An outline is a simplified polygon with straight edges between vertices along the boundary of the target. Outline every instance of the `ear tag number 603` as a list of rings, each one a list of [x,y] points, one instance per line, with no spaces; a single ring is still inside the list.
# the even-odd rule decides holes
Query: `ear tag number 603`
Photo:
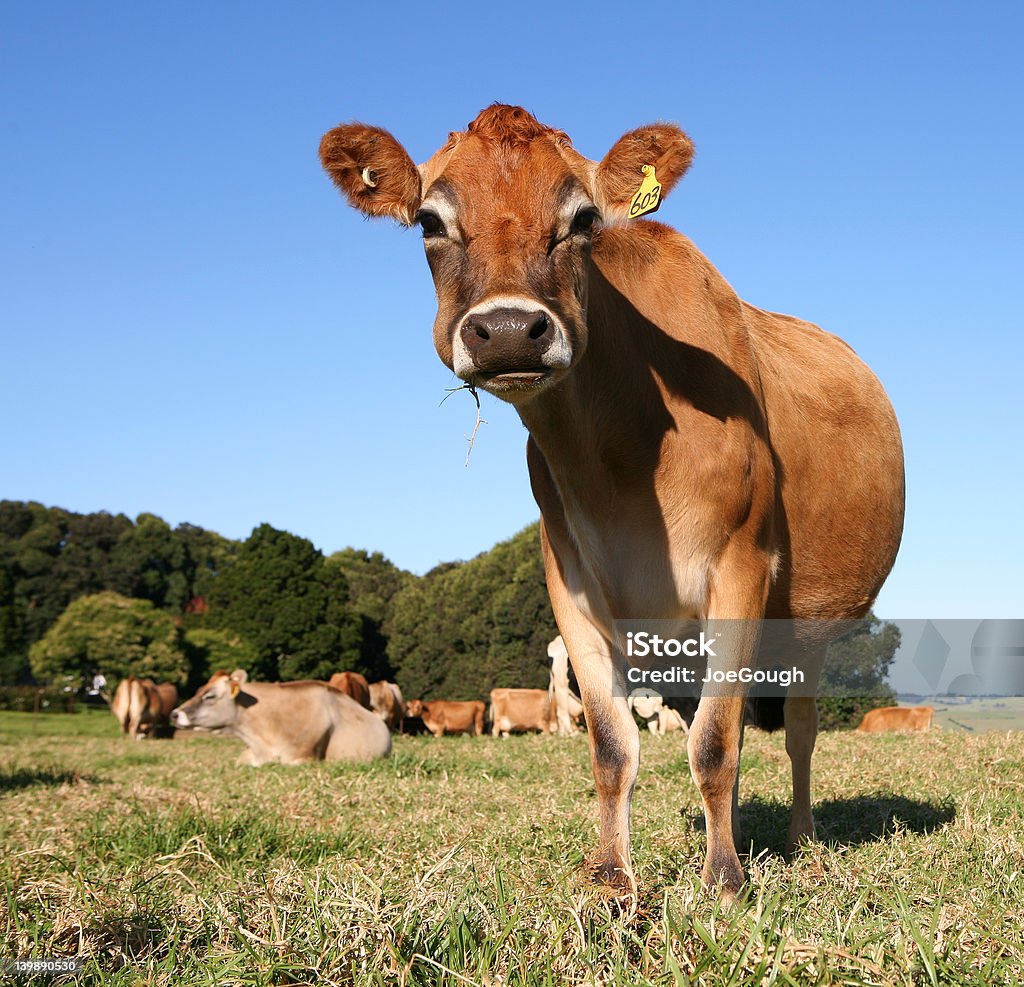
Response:
[[[638,190],[632,198],[628,214],[629,218],[635,218],[655,211],[660,207],[661,192],[662,186],[658,183],[654,165],[643,165],[642,170],[644,177]]]

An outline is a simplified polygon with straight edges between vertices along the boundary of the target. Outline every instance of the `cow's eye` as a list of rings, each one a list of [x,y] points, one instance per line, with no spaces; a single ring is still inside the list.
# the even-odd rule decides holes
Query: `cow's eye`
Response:
[[[446,232],[444,224],[437,214],[428,210],[421,210],[414,216],[414,221],[420,225],[425,239],[442,238],[446,236]]]
[[[202,701],[207,702],[214,700],[216,695],[211,692],[204,695]]]
[[[593,232],[594,226],[600,218],[600,214],[596,207],[584,207],[577,212],[574,217],[571,226],[571,235],[582,234],[588,235]]]

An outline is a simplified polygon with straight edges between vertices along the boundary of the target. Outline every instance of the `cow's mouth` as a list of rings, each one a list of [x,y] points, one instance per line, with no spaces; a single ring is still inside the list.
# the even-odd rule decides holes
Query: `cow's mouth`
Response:
[[[495,372],[479,372],[475,375],[477,384],[486,390],[496,394],[501,393],[517,392],[535,390],[542,386],[553,374],[552,368],[541,367]]]

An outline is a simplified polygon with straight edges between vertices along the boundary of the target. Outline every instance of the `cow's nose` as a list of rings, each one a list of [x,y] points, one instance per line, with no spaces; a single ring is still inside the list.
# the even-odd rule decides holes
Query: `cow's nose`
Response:
[[[187,719],[180,709],[176,709],[171,712],[169,719],[172,726],[180,726],[187,722]]]
[[[502,373],[543,368],[542,356],[554,340],[555,330],[549,315],[542,311],[527,311],[509,308],[498,308],[468,316],[460,330],[461,338],[476,368],[487,373]]]

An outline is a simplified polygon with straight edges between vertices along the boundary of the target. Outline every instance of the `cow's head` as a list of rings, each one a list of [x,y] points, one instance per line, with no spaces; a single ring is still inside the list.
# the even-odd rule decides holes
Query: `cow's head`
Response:
[[[495,104],[481,112],[464,133],[452,133],[446,145],[419,168],[389,132],[354,122],[327,132],[320,145],[321,163],[352,206],[370,216],[390,216],[405,226],[420,225],[439,303],[433,334],[439,357],[462,379],[510,401],[523,401],[560,380],[581,359],[587,343],[586,307],[591,246],[603,226],[624,222],[648,168],[653,168],[664,197],[688,168],[694,151],[691,142],[679,128],[661,123],[625,133],[599,163],[580,156],[565,133],[544,126],[522,108]]]
[[[238,718],[239,700],[243,694],[241,690],[247,679],[246,670],[238,669],[229,675],[223,671],[216,672],[205,686],[200,688],[196,695],[170,713],[170,723],[177,729],[222,730],[234,725]]]
[[[408,702],[406,708],[406,715],[411,718],[421,717],[423,713],[423,702],[418,699],[413,699]]]

